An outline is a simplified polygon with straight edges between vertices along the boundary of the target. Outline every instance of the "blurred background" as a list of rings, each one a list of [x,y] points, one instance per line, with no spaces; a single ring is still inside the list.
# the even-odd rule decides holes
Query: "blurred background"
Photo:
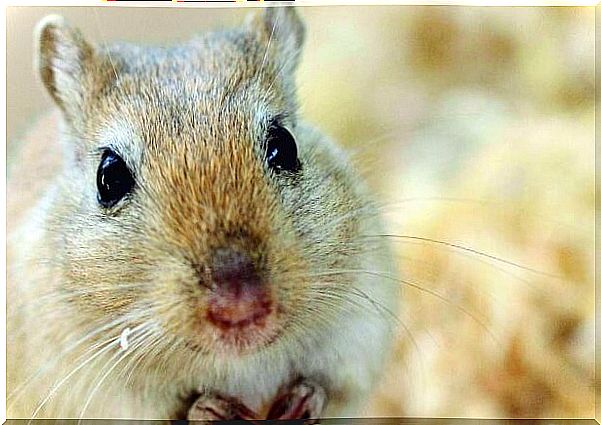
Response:
[[[401,277],[412,284],[398,287],[404,299],[394,357],[365,414],[372,416],[540,417],[594,417],[594,9],[590,7],[528,7],[338,6],[301,8],[308,30],[302,64],[297,75],[303,116],[352,151],[382,208]],[[239,9],[84,8],[12,7],[7,9],[7,166],[19,158],[21,143],[33,122],[43,118],[52,105],[33,69],[32,31],[36,22],[47,13],[61,13],[95,43],[123,40],[148,44],[172,44],[209,29],[230,27],[241,22],[248,11]]]

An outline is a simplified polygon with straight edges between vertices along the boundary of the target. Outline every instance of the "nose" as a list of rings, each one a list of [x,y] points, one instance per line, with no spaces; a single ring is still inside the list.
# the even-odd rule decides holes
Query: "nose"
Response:
[[[213,255],[211,271],[213,281],[216,287],[228,290],[237,293],[246,286],[259,285],[259,279],[255,265],[253,261],[247,253],[241,250],[229,248],[222,248],[216,250]]]
[[[229,248],[225,248],[214,251],[211,263],[211,276],[213,283],[213,289],[209,296],[208,317],[211,322],[222,329],[239,328],[254,324],[259,324],[271,312],[271,300],[266,286],[257,270],[257,266],[253,260],[245,251]]]

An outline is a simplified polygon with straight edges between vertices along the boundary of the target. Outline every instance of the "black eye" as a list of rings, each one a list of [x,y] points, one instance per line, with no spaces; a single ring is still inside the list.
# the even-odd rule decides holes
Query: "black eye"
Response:
[[[297,148],[295,140],[291,133],[285,128],[277,124],[272,124],[268,130],[266,142],[266,160],[269,167],[273,170],[277,172],[281,171],[296,172],[300,169],[300,163],[297,156]]]
[[[128,193],[130,192],[134,185],[134,180],[132,175],[124,161],[121,157],[111,150],[108,149],[104,151],[97,173],[97,178],[98,200],[101,205],[108,208],[114,205]]]

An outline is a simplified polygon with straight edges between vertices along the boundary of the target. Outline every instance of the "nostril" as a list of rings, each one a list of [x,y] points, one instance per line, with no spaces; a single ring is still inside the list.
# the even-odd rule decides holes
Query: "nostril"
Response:
[[[211,277],[213,284],[213,290],[209,295],[207,312],[209,320],[221,329],[239,328],[252,324],[258,325],[269,315],[272,309],[271,297],[267,285],[263,285],[255,263],[249,255],[243,251],[227,248],[214,251],[211,263]]]
[[[213,255],[211,270],[212,278],[216,286],[232,284],[238,286],[244,284],[253,284],[258,283],[258,277],[255,265],[253,261],[248,254],[242,251],[228,248],[223,248],[215,251]]]

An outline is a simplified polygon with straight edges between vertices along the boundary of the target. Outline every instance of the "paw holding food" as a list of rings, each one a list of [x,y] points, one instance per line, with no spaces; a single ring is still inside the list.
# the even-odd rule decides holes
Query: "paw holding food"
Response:
[[[242,402],[236,398],[215,394],[203,394],[196,399],[188,412],[187,419],[193,421],[201,421],[201,423],[212,421],[233,420],[243,420],[248,421],[265,419],[270,420],[285,420],[300,419],[305,424],[315,424],[322,413],[327,403],[327,397],[325,391],[320,385],[308,380],[301,379],[281,388],[271,405],[265,418],[249,408]]]

